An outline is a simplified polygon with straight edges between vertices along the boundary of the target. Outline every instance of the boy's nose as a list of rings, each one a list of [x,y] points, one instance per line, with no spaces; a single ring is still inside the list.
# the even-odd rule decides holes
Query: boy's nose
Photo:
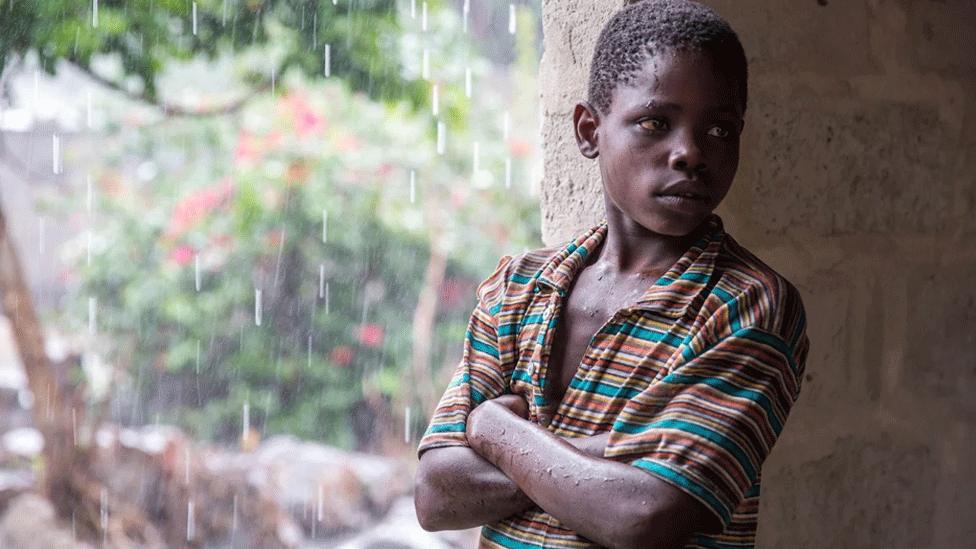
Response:
[[[693,137],[687,136],[676,140],[669,159],[670,167],[674,170],[699,172],[705,169],[704,157],[700,148]]]

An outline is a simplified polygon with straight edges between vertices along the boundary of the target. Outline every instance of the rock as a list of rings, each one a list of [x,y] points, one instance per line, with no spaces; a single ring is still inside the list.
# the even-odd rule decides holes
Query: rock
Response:
[[[417,519],[412,497],[405,496],[398,499],[393,503],[387,516],[379,523],[365,531],[340,543],[335,549],[459,549],[473,547],[477,545],[480,532],[479,528],[458,531],[430,532],[423,530]]]
[[[73,540],[70,525],[59,524],[52,506],[46,499],[31,493],[18,496],[11,502],[7,511],[0,520],[0,547],[7,547],[21,549],[92,549],[91,545]]]

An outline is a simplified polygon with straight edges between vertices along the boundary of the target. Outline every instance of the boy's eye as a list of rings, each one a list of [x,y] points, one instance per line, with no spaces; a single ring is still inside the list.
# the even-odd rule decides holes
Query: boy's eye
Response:
[[[655,131],[661,131],[667,129],[667,124],[664,120],[657,118],[650,118],[639,121],[638,123],[643,129]]]
[[[721,126],[714,126],[709,130],[708,134],[717,137],[723,138],[731,136],[731,132],[728,128]]]

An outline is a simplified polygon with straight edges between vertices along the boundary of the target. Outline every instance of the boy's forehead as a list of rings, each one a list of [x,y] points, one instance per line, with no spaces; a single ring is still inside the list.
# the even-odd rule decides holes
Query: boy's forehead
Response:
[[[613,104],[619,104],[618,99],[626,109],[641,106],[648,108],[679,107],[683,105],[698,106],[708,110],[729,111],[741,114],[735,98],[737,91],[735,84],[728,71],[721,66],[714,57],[705,52],[687,51],[668,51],[660,53],[649,54],[636,72],[627,80],[618,81],[613,91]]]

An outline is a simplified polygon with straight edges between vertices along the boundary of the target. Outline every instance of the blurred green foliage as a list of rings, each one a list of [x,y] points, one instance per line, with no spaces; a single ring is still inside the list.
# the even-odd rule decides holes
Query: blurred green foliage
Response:
[[[10,60],[35,50],[45,71],[54,74],[58,60],[66,60],[91,73],[95,57],[111,53],[119,56],[123,73],[108,81],[153,103],[159,99],[157,81],[168,62],[203,57],[210,58],[273,44],[279,52],[274,69],[280,75],[295,67],[311,77],[325,73],[325,45],[330,45],[330,73],[347,81],[353,89],[363,91],[375,99],[406,99],[417,105],[422,104],[425,91],[422,81],[404,79],[397,55],[389,55],[400,39],[396,0],[190,0],[0,0],[0,73]],[[269,71],[246,73],[244,80],[254,85],[271,80]],[[429,0],[434,8],[441,2]]]
[[[535,84],[532,13],[520,11],[519,65],[511,69],[491,68],[468,41],[454,12],[431,9],[431,21],[438,33],[402,32],[387,58],[362,63],[402,64],[405,82],[421,72],[422,51],[427,50],[433,75],[422,83],[425,104],[430,105],[437,85],[438,113],[418,111],[416,101],[391,91],[381,103],[366,93],[352,72],[325,80],[298,62],[277,75],[276,88],[262,92],[226,117],[138,117],[121,108],[109,112],[108,130],[99,137],[99,157],[92,175],[93,210],[72,248],[76,303],[68,318],[82,331],[91,305],[104,352],[121,371],[112,392],[115,417],[127,423],[173,421],[201,437],[229,441],[241,438],[245,421],[258,434],[288,433],[346,447],[367,447],[382,433],[402,435],[402,405],[414,406],[413,434],[422,432],[427,410],[418,410],[418,386],[434,386],[438,395],[460,350],[476,284],[492,270],[500,256],[540,245],[538,204],[527,186],[536,163]],[[432,350],[425,379],[410,369],[414,316],[432,248],[446,251],[448,261],[435,322],[427,338]],[[514,100],[497,85],[480,85],[482,79],[508,78],[520,85]],[[69,196],[59,206],[67,213],[86,201]],[[468,72],[477,78],[470,99],[466,88]],[[300,3],[265,3],[269,6],[300,7]],[[439,148],[438,125],[447,133]],[[355,2],[380,8],[384,3]]]

